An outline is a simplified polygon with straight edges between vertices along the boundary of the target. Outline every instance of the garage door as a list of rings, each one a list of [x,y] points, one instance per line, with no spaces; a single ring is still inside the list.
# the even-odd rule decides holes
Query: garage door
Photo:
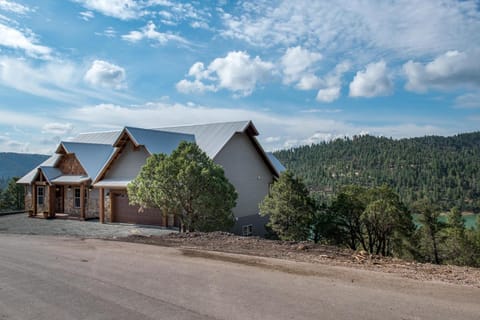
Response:
[[[128,200],[128,195],[121,193],[112,193],[112,204],[113,222],[129,223],[136,224],[152,225],[165,226],[163,217],[159,209],[145,209],[141,212],[139,212],[139,207],[129,205]]]

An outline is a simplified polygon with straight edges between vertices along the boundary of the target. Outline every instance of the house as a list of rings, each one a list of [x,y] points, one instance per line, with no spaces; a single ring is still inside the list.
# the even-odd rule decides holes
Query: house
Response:
[[[150,129],[127,127],[117,131],[85,133],[67,142],[61,142],[53,155],[18,181],[26,186],[25,207],[32,215],[50,215],[61,214],[82,219],[99,218],[99,222],[118,222],[169,227],[179,227],[179,222],[174,215],[162,215],[158,209],[139,210],[138,206],[129,206],[127,188],[128,183],[136,177],[150,155],[158,153],[170,154],[183,141],[194,142],[216,163],[223,167],[226,176],[238,192],[237,206],[233,209],[236,222],[232,232],[245,235],[265,235],[264,226],[269,219],[258,215],[258,204],[268,194],[270,186],[284,168],[272,154],[265,152],[256,138],[259,133],[251,121],[241,121]]]

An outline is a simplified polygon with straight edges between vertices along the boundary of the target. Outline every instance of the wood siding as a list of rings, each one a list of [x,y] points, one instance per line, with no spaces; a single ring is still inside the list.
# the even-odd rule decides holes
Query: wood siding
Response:
[[[58,168],[63,174],[70,175],[87,175],[85,171],[78,160],[76,158],[74,154],[66,154],[64,155],[63,155],[58,164]]]

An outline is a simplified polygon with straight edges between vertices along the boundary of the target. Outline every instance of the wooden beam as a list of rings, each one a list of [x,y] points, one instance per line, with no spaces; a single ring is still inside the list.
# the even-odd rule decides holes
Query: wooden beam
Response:
[[[35,183],[34,182],[31,186],[32,190],[32,194],[33,210],[33,214],[34,216],[37,215],[37,187]]]
[[[81,220],[85,220],[85,185],[83,184],[81,184],[80,189],[80,218]]]
[[[99,217],[100,221],[102,224],[105,223],[105,214],[104,197],[104,188],[100,188],[99,191]]]
[[[114,193],[113,195],[111,188],[109,192],[110,209],[110,213],[109,218],[110,218],[109,222],[114,222],[114,205],[113,201]]]
[[[56,200],[55,195],[55,186],[50,186],[48,187],[49,203],[49,215],[50,217],[54,217],[55,209],[55,204]]]

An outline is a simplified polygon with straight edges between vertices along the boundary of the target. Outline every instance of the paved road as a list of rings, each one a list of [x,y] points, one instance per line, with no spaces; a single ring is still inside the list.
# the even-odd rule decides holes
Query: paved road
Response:
[[[18,235],[0,235],[0,319],[42,320],[95,319],[266,319],[480,319],[480,289],[403,279],[390,275],[366,271],[235,255],[215,254],[206,258],[194,251],[182,251],[178,249],[92,239]]]
[[[0,216],[0,233],[15,234],[48,235],[59,235],[80,237],[89,238],[107,238],[124,237],[132,234],[153,235],[159,235],[171,232],[176,232],[171,230],[152,227],[144,227],[132,225],[112,224],[102,224],[95,220],[83,221],[55,219],[49,220],[33,218],[29,218],[26,214],[14,214],[12,215]]]

